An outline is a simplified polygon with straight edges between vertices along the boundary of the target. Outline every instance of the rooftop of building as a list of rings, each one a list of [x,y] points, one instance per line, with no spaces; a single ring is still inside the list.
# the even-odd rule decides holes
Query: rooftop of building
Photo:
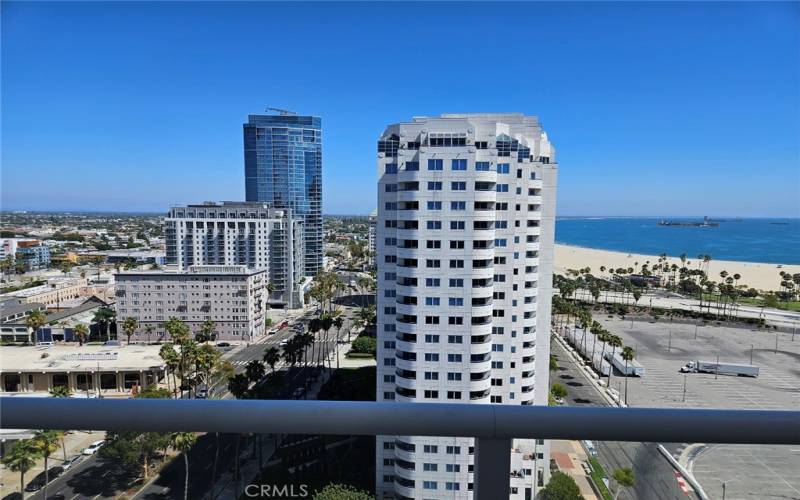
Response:
[[[189,266],[188,270],[183,270],[171,267],[159,270],[134,270],[124,271],[115,274],[116,279],[134,276],[163,276],[167,277],[171,276],[188,275],[253,275],[268,272],[264,269],[260,270],[253,269],[243,265],[213,265],[201,266],[197,265],[195,266]]]
[[[59,344],[51,346],[0,346],[0,372],[92,372],[97,370],[99,365],[101,370],[141,370],[164,367],[164,363],[159,355],[160,345],[125,345],[119,346]]]
[[[14,300],[3,300],[0,304],[0,318],[3,318],[35,310],[42,310],[45,308],[44,304],[35,302],[29,303],[20,303]]]
[[[47,323],[58,321],[95,309],[108,304],[108,303],[97,297],[93,296],[87,299],[83,298],[78,300],[82,300],[78,305],[47,315],[45,319]]]
[[[54,277],[48,279],[46,284],[7,293],[0,295],[0,298],[18,297],[22,298],[34,296],[46,292],[55,290],[69,286],[76,286],[85,283],[86,280],[66,277]]]
[[[248,115],[248,121],[247,125],[274,124],[293,125],[309,126],[319,128],[321,127],[321,118],[317,116],[290,114],[276,114],[272,115]]]

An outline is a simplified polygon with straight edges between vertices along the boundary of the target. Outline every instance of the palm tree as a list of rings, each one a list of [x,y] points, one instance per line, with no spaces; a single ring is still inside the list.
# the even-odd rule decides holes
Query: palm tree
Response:
[[[98,325],[98,328],[105,329],[106,333],[106,340],[110,340],[110,329],[111,323],[115,321],[116,313],[114,310],[106,306],[102,306],[95,312],[93,317],[92,322]]]
[[[197,335],[195,339],[199,342],[203,342],[203,343],[216,340],[216,323],[210,320],[205,320],[201,325],[200,330],[200,334]]]
[[[263,360],[270,368],[273,373],[275,370],[275,365],[279,362],[281,357],[280,352],[277,348],[273,346],[266,350],[263,356]]]
[[[32,330],[31,332],[33,340],[33,344],[37,346],[37,334],[39,329],[46,324],[44,312],[38,310],[34,310],[25,318],[26,326]]]
[[[635,483],[635,474],[631,468],[623,468],[617,469],[612,473],[613,480],[618,484],[617,490],[614,495],[614,500],[618,498],[623,489],[632,487]]]
[[[2,459],[2,463],[11,471],[20,473],[20,498],[25,499],[24,481],[25,473],[29,471],[36,463],[35,458],[38,452],[31,439],[17,441],[13,444]]]
[[[123,321],[121,327],[127,338],[127,344],[130,345],[130,338],[135,332],[139,325],[138,320],[133,317],[126,317]]]
[[[79,341],[79,345],[82,346],[85,342],[88,336],[89,332],[88,328],[84,323],[79,323],[73,327],[73,333],[77,336]]]
[[[164,362],[168,371],[171,372],[173,380],[173,392],[176,397],[177,395],[177,383],[175,377],[175,372],[180,362],[180,358],[172,343],[165,343],[160,347],[159,355]],[[167,374],[167,384],[169,387],[169,377]]]
[[[608,334],[608,343],[612,348],[612,354],[611,352],[612,360],[615,353],[616,348],[622,346],[622,340],[619,336],[609,333]],[[613,363],[609,362],[609,371],[607,385],[611,389],[611,379],[613,372],[614,368]]]
[[[260,361],[256,360],[252,360],[245,366],[245,373],[250,382],[257,383],[264,377],[265,373],[265,369],[264,364]]]
[[[170,437],[171,446],[182,453],[184,458],[185,468],[184,500],[188,500],[189,470],[189,466],[188,451],[192,448],[196,441],[196,434],[189,432],[177,432],[171,434]]]
[[[623,347],[621,356],[625,361],[625,390],[624,401],[627,406],[628,384],[628,379],[629,377],[627,367],[628,369],[628,362],[633,360],[635,355],[634,349],[629,346]]]
[[[43,498],[47,498],[47,484],[49,481],[49,476],[48,463],[50,455],[59,448],[60,434],[58,431],[50,430],[40,430],[35,432],[32,440],[35,448],[44,460],[44,468],[45,478],[43,492]]]
[[[154,329],[153,325],[151,324],[147,324],[145,327],[145,332],[147,336],[147,341],[149,345],[150,342],[151,334],[153,333]]]
[[[228,380],[228,389],[231,394],[237,399],[242,399],[247,392],[249,388],[249,381],[247,375],[240,373],[235,375]]]

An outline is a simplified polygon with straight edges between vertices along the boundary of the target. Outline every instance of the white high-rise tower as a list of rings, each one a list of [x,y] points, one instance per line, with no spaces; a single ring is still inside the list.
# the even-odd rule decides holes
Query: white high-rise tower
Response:
[[[547,405],[549,366],[549,339],[557,166],[554,151],[536,117],[513,113],[447,114],[440,117],[414,117],[411,122],[389,125],[378,142],[377,295],[378,360],[377,401],[478,404]],[[402,436],[380,436],[377,440],[377,498],[447,499],[472,497],[473,439]],[[515,439],[511,452],[510,498],[529,499],[545,481],[550,467],[547,442]]]

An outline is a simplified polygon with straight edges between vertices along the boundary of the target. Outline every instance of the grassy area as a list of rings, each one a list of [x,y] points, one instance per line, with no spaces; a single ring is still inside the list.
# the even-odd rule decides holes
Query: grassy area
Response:
[[[11,286],[0,288],[0,293],[8,293],[26,289],[31,288],[45,284],[45,282],[41,280],[36,280],[25,284],[17,286]]]
[[[800,311],[800,301],[780,301],[776,304],[777,309],[792,311],[796,312]],[[736,300],[738,304],[744,304],[759,307],[763,307],[763,299],[752,297],[740,297]],[[715,305],[718,299],[718,295],[703,294],[703,300],[712,302],[712,310],[715,310]],[[728,301],[728,307],[730,307],[730,301]]]
[[[613,500],[613,497],[603,481],[603,477],[608,477],[599,462],[596,458],[590,457],[589,462],[591,466],[591,476],[602,496],[604,500]]]

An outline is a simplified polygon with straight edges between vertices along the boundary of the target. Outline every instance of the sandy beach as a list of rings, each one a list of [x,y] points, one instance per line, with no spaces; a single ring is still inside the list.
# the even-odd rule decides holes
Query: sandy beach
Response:
[[[626,268],[633,267],[638,271],[645,262],[650,261],[651,265],[658,262],[658,256],[619,252],[555,244],[555,273],[564,274],[567,269],[576,269],[590,267],[593,274],[600,275],[600,267]],[[740,283],[761,290],[778,290],[780,279],[779,272],[784,271],[792,274],[800,273],[800,265],[783,265],[779,268],[777,264],[710,260],[709,273],[711,279],[720,282],[719,272],[726,270],[730,276],[737,273],[741,275]],[[686,267],[697,268],[696,258],[688,258]],[[668,257],[670,264],[674,263],[681,267],[680,258]]]

